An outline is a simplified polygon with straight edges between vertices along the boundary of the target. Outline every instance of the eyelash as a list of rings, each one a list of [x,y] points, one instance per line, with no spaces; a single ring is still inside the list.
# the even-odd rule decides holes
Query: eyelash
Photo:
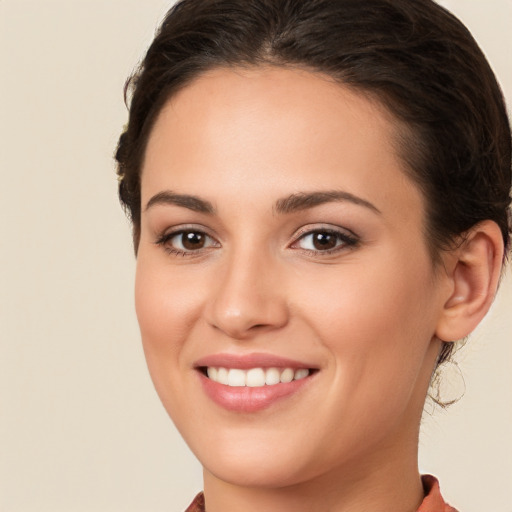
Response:
[[[347,230],[336,229],[332,228],[324,228],[320,227],[318,228],[310,229],[306,228],[300,232],[298,234],[295,241],[289,246],[293,248],[308,237],[321,234],[324,235],[334,236],[336,239],[336,243],[335,247],[329,249],[321,250],[297,248],[297,249],[309,254],[324,256],[336,253],[357,247],[359,245],[360,241],[359,237],[353,233]]]
[[[205,249],[212,247],[218,246],[218,242],[214,238],[207,234],[204,230],[192,227],[189,228],[185,227],[174,231],[162,233],[155,242],[155,245],[162,246],[167,253],[176,256],[191,257],[198,256],[203,253]],[[174,247],[168,243],[174,238],[187,233],[201,235],[211,242],[214,241],[207,247],[203,247],[193,250],[185,250]]]
[[[340,252],[349,249],[357,247],[361,241],[354,233],[331,228],[320,228],[311,229],[304,229],[296,235],[294,242],[289,247],[311,255],[311,254],[323,256]],[[188,228],[185,227],[177,230],[161,234],[154,243],[164,248],[167,253],[175,256],[192,257],[201,255],[206,250],[212,247],[216,247],[220,246],[219,242],[205,232],[204,230],[192,227]],[[206,238],[209,244],[207,247],[203,247],[196,249],[185,250],[176,248],[169,244],[172,239],[186,233],[188,233],[202,236]],[[324,250],[306,249],[296,246],[310,236],[319,235],[319,234],[332,236],[336,237],[336,246]]]

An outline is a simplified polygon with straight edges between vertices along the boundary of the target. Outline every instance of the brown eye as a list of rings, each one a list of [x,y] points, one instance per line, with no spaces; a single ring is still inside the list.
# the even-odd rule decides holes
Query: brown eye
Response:
[[[195,250],[203,248],[205,246],[206,238],[204,234],[199,232],[190,231],[186,231],[181,234],[181,243],[184,249],[189,250]]]
[[[345,249],[356,246],[359,240],[353,233],[343,231],[318,229],[310,231],[304,234],[294,243],[292,247],[310,251],[313,253],[328,253],[339,250]]]
[[[201,250],[220,246],[220,244],[213,238],[202,231],[189,229],[172,232],[163,235],[155,242],[160,246],[164,247],[167,252],[171,254],[181,255],[183,256],[201,252]]]
[[[319,251],[331,249],[336,247],[337,242],[337,238],[334,234],[321,232],[312,234],[312,243],[314,248]]]

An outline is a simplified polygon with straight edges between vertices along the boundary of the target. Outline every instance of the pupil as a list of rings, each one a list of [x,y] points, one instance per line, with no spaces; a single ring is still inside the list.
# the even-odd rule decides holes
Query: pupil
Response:
[[[330,249],[336,247],[336,238],[334,235],[327,233],[318,233],[314,235],[313,243],[316,249],[321,250]]]
[[[185,248],[191,250],[198,249],[203,247],[205,242],[204,237],[201,233],[193,232],[185,232],[182,236],[182,243]]]

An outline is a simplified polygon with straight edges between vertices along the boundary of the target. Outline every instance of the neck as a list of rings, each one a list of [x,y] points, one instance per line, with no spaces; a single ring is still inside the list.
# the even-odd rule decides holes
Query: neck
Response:
[[[221,480],[205,470],[204,475],[204,483],[207,512],[259,512],[263,510],[271,512],[380,512],[384,511],[403,512],[412,512],[417,510],[423,500],[423,490],[415,456],[404,458],[403,450],[407,447],[410,454],[412,448],[416,456],[417,440],[409,446],[400,448],[401,453],[388,450],[386,456],[377,461],[365,460],[364,464],[351,463],[304,482],[284,487],[269,488],[253,487],[232,484]]]

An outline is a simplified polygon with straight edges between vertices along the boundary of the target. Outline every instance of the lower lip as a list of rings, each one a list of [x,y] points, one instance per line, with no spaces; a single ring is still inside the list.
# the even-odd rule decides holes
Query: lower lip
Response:
[[[256,412],[267,408],[278,402],[295,394],[305,385],[311,380],[311,375],[305,378],[292,381],[288,383],[283,383],[258,387],[234,387],[221,384],[210,379],[200,372],[198,372],[200,377],[201,383],[207,396],[218,405],[230,411],[239,412]]]

